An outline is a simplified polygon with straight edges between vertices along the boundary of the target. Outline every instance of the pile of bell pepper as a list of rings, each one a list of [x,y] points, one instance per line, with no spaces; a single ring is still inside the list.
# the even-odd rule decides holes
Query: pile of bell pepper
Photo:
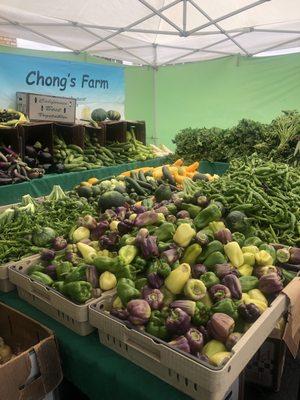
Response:
[[[89,215],[79,219],[71,231],[60,251],[49,256],[52,250],[45,250],[41,257],[49,263],[40,270],[30,270],[31,277],[53,287],[77,302],[84,302],[103,291],[115,289],[110,314],[124,322],[164,341],[174,348],[188,353],[216,366],[222,366],[231,356],[231,350],[240,338],[268,307],[270,303],[297,274],[285,269],[285,260],[299,260],[299,249],[266,244],[250,230],[252,236],[247,237],[236,229],[230,231],[225,223],[224,209],[221,204],[199,195],[196,203],[185,203],[178,193],[160,203],[148,202],[108,209],[97,219]]]

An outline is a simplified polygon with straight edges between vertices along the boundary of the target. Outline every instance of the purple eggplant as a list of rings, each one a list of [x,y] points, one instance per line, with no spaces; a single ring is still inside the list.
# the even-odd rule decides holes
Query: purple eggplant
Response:
[[[174,309],[175,308],[179,308],[191,316],[194,316],[196,309],[196,302],[191,300],[175,300],[170,304],[170,308]]]
[[[50,249],[43,249],[40,253],[41,260],[46,261],[52,261],[55,257],[55,251]]]
[[[176,338],[168,343],[171,346],[179,350],[183,351],[187,353],[190,353],[190,348],[188,340],[185,336],[180,336]]]
[[[169,315],[166,319],[166,327],[169,333],[176,335],[183,335],[188,331],[190,327],[190,323],[191,319],[189,315],[184,311],[179,308],[176,308],[171,310]]]
[[[187,339],[190,347],[190,351],[192,354],[196,354],[200,352],[201,352],[202,349],[204,344],[204,341],[202,333],[197,329],[195,328],[191,328],[186,332],[185,336]]]
[[[128,318],[131,323],[135,325],[142,325],[146,324],[149,319],[151,315],[151,310],[150,306],[146,300],[140,299],[135,299],[130,301],[129,301],[127,305],[127,310],[129,314],[129,318]]]
[[[143,299],[147,301],[147,302],[150,306],[152,310],[156,310],[160,309],[163,305],[164,296],[162,292],[158,289],[156,288],[152,288],[145,286],[142,291],[142,295]]]
[[[128,320],[129,316],[129,312],[125,309],[112,309],[110,312],[111,315],[122,320]]]
[[[53,249],[57,251],[65,249],[67,245],[68,244],[66,238],[65,240],[63,236],[55,237],[52,243]]]
[[[53,280],[57,280],[56,267],[56,265],[54,264],[50,264],[45,267],[45,273],[50,276]]]
[[[91,239],[94,240],[99,240],[104,233],[109,229],[109,222],[107,221],[100,221],[96,226],[95,228],[91,230]]]
[[[205,265],[203,264],[196,264],[191,267],[192,278],[193,277],[195,279],[199,279],[201,275],[207,272],[207,269]]]
[[[151,287],[155,289],[159,289],[164,283],[164,279],[158,274],[154,272],[152,272],[147,275],[147,279],[150,287]]]

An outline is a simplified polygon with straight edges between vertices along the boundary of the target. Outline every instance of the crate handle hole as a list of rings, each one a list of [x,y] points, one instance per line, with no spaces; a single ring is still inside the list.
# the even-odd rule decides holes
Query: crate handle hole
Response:
[[[185,385],[188,386],[189,384],[189,382],[187,378],[185,378]]]
[[[229,366],[227,371],[230,372],[231,370],[231,366]]]
[[[180,381],[180,377],[178,373],[176,374],[177,380],[179,383]]]
[[[198,386],[195,382],[194,384],[194,390],[197,391],[198,390]]]

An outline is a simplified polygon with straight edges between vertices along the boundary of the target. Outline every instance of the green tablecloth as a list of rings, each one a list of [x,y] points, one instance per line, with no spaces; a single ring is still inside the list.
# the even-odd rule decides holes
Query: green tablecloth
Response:
[[[19,298],[16,291],[5,294],[0,292],[0,300],[10,306],[37,320],[51,329],[55,332],[59,343],[64,376],[76,386],[92,400],[119,400],[123,398],[127,398],[133,400],[152,400],[156,399],[165,400],[188,400],[188,397],[144,370],[100,344],[96,331],[85,337],[81,337],[57,322],[31,306]]]
[[[92,177],[96,177],[99,179],[119,174],[125,171],[141,167],[151,166],[155,167],[163,164],[165,159],[164,157],[158,158],[141,162],[137,162],[109,167],[106,167],[78,172],[73,172],[61,174],[47,174],[42,178],[19,184],[0,186],[0,206],[19,202],[22,196],[26,194],[30,194],[34,197],[38,197],[46,195],[51,192],[53,185],[60,185],[65,190],[71,190],[75,185]]]
[[[204,160],[203,159],[200,163],[199,172],[212,174],[216,174],[221,175],[225,173],[229,167],[229,163],[219,162],[211,162]]]

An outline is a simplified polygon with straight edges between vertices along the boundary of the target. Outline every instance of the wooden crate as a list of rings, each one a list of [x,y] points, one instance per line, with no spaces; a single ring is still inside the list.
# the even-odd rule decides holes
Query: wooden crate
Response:
[[[136,139],[140,141],[144,144],[146,143],[146,128],[145,121],[106,121],[101,124],[104,125],[106,129],[106,142],[112,142],[116,141],[121,142],[126,142],[126,132],[129,131],[131,127],[134,127],[134,131],[135,133]]]
[[[13,127],[5,129],[0,129],[0,144],[3,144],[8,147],[11,146],[12,150],[19,154],[22,158],[23,156],[23,152],[22,139],[20,133],[20,129],[18,125],[17,127]]]
[[[50,153],[53,154],[53,123],[47,122],[38,122],[36,123],[28,123],[20,125],[19,129],[22,140],[23,146],[25,152],[25,145],[34,145],[37,141],[41,143],[43,148],[48,148]],[[24,151],[22,155],[24,156]]]
[[[83,132],[83,139],[85,135],[85,134],[90,135],[96,135],[99,143],[101,146],[105,146],[106,142],[106,125],[104,124],[102,124],[102,126],[98,128],[89,126],[81,125],[80,128]]]
[[[57,123],[53,123],[54,128],[54,132],[60,136],[62,137],[66,144],[74,144],[82,148],[84,147],[84,130],[83,130],[81,125],[69,125]]]

